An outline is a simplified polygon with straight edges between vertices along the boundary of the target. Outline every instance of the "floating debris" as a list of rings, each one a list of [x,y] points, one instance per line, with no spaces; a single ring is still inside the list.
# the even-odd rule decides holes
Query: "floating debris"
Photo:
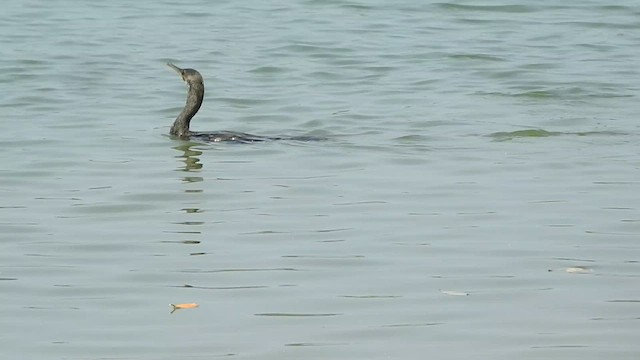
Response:
[[[181,304],[169,304],[173,307],[172,308],[171,314],[172,313],[179,309],[188,309],[195,308],[199,307],[199,304],[195,303],[185,303]]]
[[[589,267],[583,266],[574,266],[572,267],[563,268],[555,269],[550,269],[546,270],[549,272],[558,271],[563,271],[567,273],[574,274],[589,274],[593,272],[593,269]]]
[[[574,267],[569,267],[565,269],[565,272],[569,273],[584,274],[592,273],[592,269],[591,269],[587,267],[580,266],[576,266]]]
[[[591,268],[583,266],[573,266],[575,267],[571,267],[556,269],[557,270],[563,271],[567,273],[576,274],[588,274],[594,272]],[[549,269],[546,271],[551,272],[556,271],[553,269]]]
[[[440,290],[440,292],[446,295],[455,296],[469,296],[470,294],[471,293],[465,292],[454,291],[444,290]]]

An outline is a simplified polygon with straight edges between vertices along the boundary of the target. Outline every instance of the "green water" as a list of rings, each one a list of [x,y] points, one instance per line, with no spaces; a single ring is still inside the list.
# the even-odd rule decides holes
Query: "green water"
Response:
[[[0,356],[9,359],[461,359],[637,359],[640,246],[640,128],[638,124],[640,9],[633,1],[562,3],[308,0],[289,2],[244,1],[128,2],[27,1],[6,3],[0,16],[0,226]],[[323,142],[278,141],[255,144],[202,144],[175,140],[165,135],[184,103],[186,87],[165,62],[200,70],[207,86],[204,105],[192,123],[194,131],[233,130],[268,136],[322,136]],[[198,303],[200,307],[172,312],[169,304]]]

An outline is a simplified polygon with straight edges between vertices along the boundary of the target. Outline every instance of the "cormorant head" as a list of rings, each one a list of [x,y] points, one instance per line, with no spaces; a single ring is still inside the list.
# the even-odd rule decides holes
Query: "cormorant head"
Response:
[[[180,74],[183,80],[190,85],[200,83],[198,84],[203,84],[203,78],[201,74],[197,70],[193,69],[182,69],[178,67],[171,63],[166,64]]]

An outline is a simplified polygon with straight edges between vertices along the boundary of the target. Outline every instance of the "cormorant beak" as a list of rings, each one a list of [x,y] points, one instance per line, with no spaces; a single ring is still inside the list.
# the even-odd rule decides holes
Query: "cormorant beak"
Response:
[[[183,74],[183,69],[180,68],[171,63],[167,63],[168,66],[173,69],[185,80]]]

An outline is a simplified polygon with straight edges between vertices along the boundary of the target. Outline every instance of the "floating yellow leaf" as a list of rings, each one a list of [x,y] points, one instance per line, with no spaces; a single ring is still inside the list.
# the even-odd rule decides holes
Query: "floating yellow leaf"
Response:
[[[196,303],[184,303],[182,304],[169,304],[172,306],[172,310],[171,313],[172,313],[178,309],[185,309],[196,308],[200,305]]]

